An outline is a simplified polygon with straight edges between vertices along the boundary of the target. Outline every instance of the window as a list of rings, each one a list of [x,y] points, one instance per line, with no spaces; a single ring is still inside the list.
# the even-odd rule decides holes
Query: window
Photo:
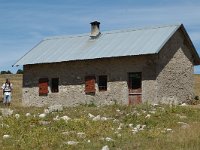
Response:
[[[95,93],[96,89],[95,88],[95,76],[86,76],[85,79],[85,92],[86,94],[91,93]]]
[[[52,93],[56,93],[59,92],[59,85],[58,87],[59,83],[59,78],[52,78],[51,83],[51,91]]]
[[[128,83],[129,89],[140,89],[141,87],[141,81],[142,75],[141,77],[141,72],[137,72],[135,73],[129,73],[128,76]]]
[[[101,75],[103,76],[99,76],[99,79],[98,82],[99,80],[98,85],[99,91],[107,91],[107,76],[105,75]]]
[[[48,94],[48,78],[40,78],[39,81],[39,96],[47,96]]]

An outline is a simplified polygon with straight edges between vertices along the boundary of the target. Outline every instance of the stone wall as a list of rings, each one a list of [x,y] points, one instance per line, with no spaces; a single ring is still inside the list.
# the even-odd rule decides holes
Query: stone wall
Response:
[[[175,104],[183,102],[189,100],[193,95],[193,59],[187,42],[183,35],[182,31],[179,29],[170,39],[167,43],[159,53],[158,57],[157,70],[157,101],[159,101],[163,103],[175,103]]]
[[[83,104],[94,103],[98,105],[110,104],[111,103],[128,104],[128,93],[127,78],[128,72],[142,72],[142,90],[143,88],[142,97],[142,101],[153,101],[156,96],[155,93],[155,71],[155,56],[150,55],[146,56],[125,57],[117,58],[101,59],[82,61],[73,61],[69,62],[55,63],[35,65],[30,65],[24,66],[23,93],[23,105],[30,105],[39,106],[57,104],[62,104],[66,106],[74,106],[81,103]],[[98,92],[98,86],[96,81],[96,91],[95,95],[86,95],[84,91],[85,89],[85,75],[95,75],[97,80],[99,75],[108,75],[108,87],[107,91]],[[38,82],[39,78],[47,78],[51,79],[52,78],[59,78],[59,93],[52,93],[49,87],[49,92],[48,96],[39,96],[38,90]]]
[[[188,44],[183,35],[181,30],[179,29],[167,42],[159,53],[152,55],[112,58],[106,58],[91,60],[56,63],[42,64],[28,65],[24,66],[23,91],[23,104],[26,105],[42,106],[46,105],[61,104],[67,106],[74,106],[80,104],[86,104],[93,103],[99,105],[114,103],[123,104],[128,104],[128,93],[127,78],[128,72],[142,72],[142,102],[157,103],[157,102],[168,103],[179,103],[189,100],[193,95],[193,59]],[[59,93],[52,93],[49,86],[49,91],[48,96],[39,96],[38,82],[40,78],[48,78],[51,82],[51,78],[59,78]],[[85,94],[85,76],[89,75],[95,75],[97,80],[96,83],[96,91],[94,95],[89,95]],[[98,75],[108,75],[108,87],[107,91],[98,91]]]

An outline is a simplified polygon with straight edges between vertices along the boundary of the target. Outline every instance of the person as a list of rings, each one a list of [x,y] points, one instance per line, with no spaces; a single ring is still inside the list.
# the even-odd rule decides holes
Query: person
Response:
[[[10,79],[6,79],[6,81],[2,86],[3,94],[4,98],[3,101],[4,105],[6,105],[10,106],[11,101],[12,91],[13,90],[12,83],[8,80]]]

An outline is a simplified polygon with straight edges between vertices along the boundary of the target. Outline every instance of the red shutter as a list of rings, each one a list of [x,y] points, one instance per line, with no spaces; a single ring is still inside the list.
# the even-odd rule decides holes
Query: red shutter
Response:
[[[95,76],[88,76],[86,77],[85,78],[85,93],[95,93],[96,89],[95,91]]]
[[[41,78],[39,81],[39,95],[47,95],[48,93],[48,79],[46,78]]]

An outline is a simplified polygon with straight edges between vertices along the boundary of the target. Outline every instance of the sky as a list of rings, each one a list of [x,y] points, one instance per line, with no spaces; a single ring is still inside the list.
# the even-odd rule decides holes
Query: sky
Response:
[[[29,51],[43,39],[50,36],[69,35],[86,33],[90,32],[90,22],[96,20],[101,22],[101,31],[106,31],[120,29],[135,28],[139,28],[152,26],[176,24],[183,23],[198,53],[200,54],[200,0],[31,0],[0,0],[0,71],[5,70],[5,71],[9,70],[14,73],[19,69],[22,69],[22,66],[16,67],[12,67],[13,64]],[[196,67],[195,68],[194,72],[200,74],[200,66]]]

